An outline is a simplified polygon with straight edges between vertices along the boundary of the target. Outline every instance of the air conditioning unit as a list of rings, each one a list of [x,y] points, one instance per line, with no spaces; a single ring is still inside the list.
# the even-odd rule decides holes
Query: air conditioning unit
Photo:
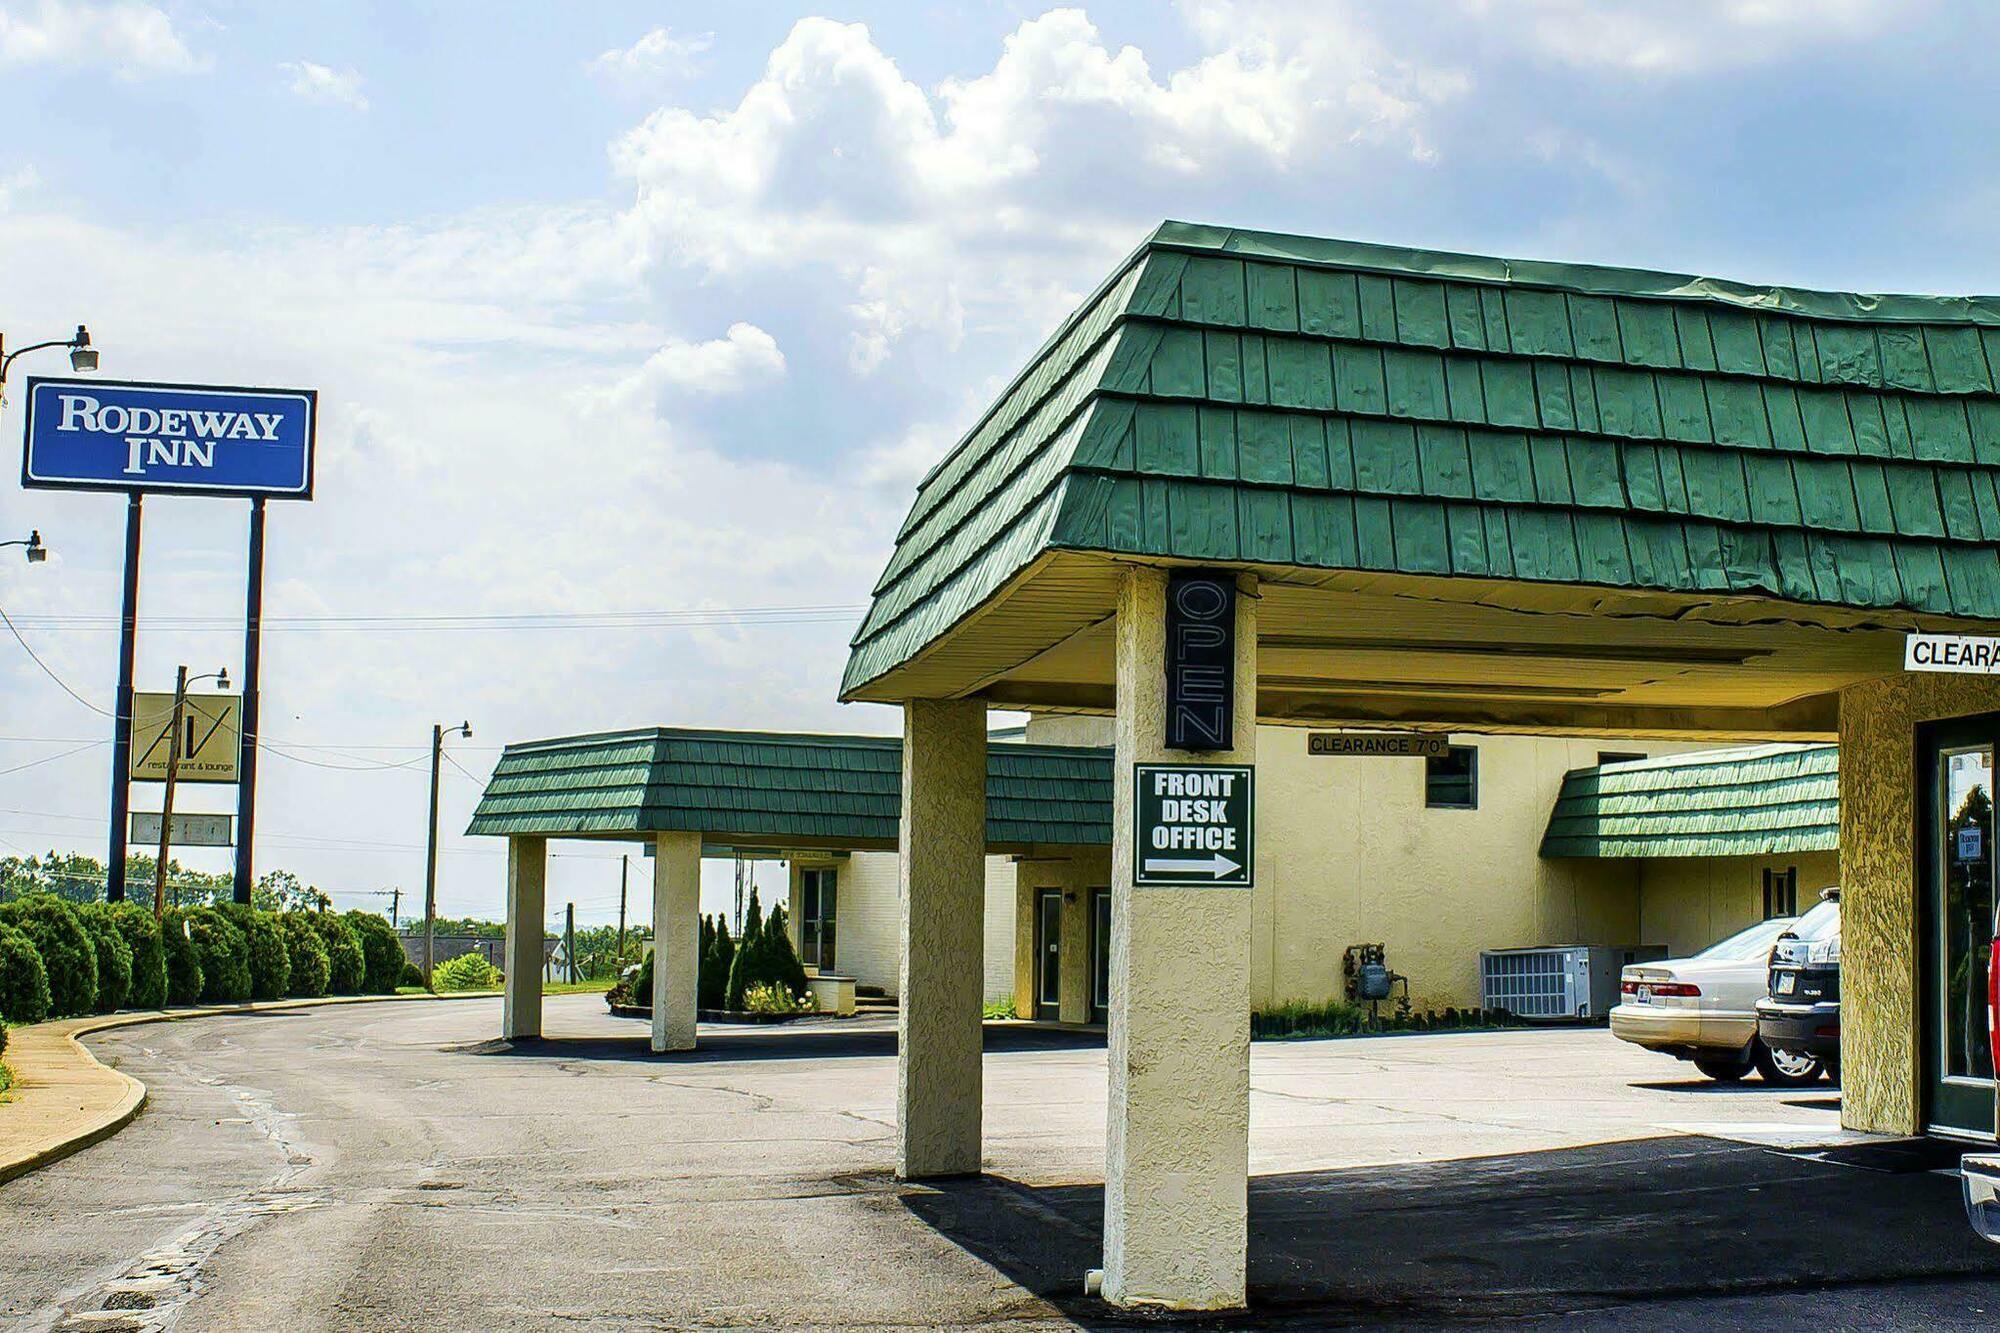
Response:
[[[1625,965],[1665,958],[1667,951],[1663,946],[1599,946],[1575,945],[1487,950],[1480,954],[1482,1007],[1505,1010],[1519,1018],[1535,1020],[1604,1020],[1619,1000],[1620,972]]]

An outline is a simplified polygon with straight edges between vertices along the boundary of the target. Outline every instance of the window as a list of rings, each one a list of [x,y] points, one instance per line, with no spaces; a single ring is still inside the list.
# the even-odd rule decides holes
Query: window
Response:
[[[1472,809],[1477,807],[1477,748],[1472,746],[1449,746],[1445,755],[1426,757],[1425,786],[1425,803],[1428,808]]]
[[[1768,920],[1780,917],[1792,917],[1797,915],[1797,872],[1795,867],[1788,867],[1782,870],[1767,868],[1763,871],[1763,888],[1764,918]]]
[[[818,968],[822,972],[831,972],[835,965],[837,898],[836,868],[826,867],[801,870],[800,932],[800,963]]]
[[[1596,761],[1599,766],[1620,763],[1639,761],[1649,757],[1642,753],[1617,751],[1598,751]]]

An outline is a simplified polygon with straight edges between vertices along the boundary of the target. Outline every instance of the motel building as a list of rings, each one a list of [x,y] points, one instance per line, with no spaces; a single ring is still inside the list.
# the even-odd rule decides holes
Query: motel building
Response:
[[[1114,1305],[1228,1310],[1245,1300],[1249,1011],[1272,1002],[1341,996],[1349,948],[1379,943],[1419,1009],[1479,1005],[1482,950],[1584,944],[1695,950],[1761,917],[1801,910],[1835,882],[1843,888],[1843,1123],[1858,1130],[1993,1137],[1993,1091],[1981,1044],[1949,1039],[1984,990],[1993,890],[1990,799],[2000,687],[1971,660],[1905,671],[1906,634],[2000,634],[2000,300],[1807,292],[1632,270],[1511,261],[1167,222],[1102,282],[921,484],[852,646],[841,695],[902,710],[901,738],[654,728],[522,743],[504,754],[469,831],[508,839],[507,1038],[542,1036],[538,962],[549,838],[642,841],[654,849],[655,1051],[693,1048],[700,857],[782,859],[802,958],[899,1001],[899,1170],[913,1181],[981,1169],[981,1007],[1011,996],[1020,1015],[1108,1027],[1108,1106],[1104,1250],[1078,1262]],[[1194,839],[1177,841],[1159,798],[1171,790],[1232,793]],[[1316,736],[1407,737],[1420,754],[1332,753]],[[989,732],[988,711],[1028,714],[1025,729]]]

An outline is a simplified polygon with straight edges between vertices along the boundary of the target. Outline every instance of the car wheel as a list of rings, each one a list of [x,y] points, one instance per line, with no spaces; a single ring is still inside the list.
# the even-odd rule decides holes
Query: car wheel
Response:
[[[1693,1062],[1698,1071],[1708,1078],[1721,1083],[1735,1083],[1741,1081],[1753,1068],[1751,1061],[1740,1056],[1723,1057],[1697,1057]]]
[[[1794,1087],[1806,1085],[1819,1078],[1821,1071],[1819,1059],[1808,1054],[1770,1048],[1760,1040],[1754,1045],[1753,1060],[1763,1081],[1779,1086]]]

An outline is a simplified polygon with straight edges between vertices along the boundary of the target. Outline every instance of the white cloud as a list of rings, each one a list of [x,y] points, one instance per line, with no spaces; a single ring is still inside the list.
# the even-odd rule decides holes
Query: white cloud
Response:
[[[10,207],[22,196],[34,190],[40,183],[39,173],[32,164],[25,164],[11,172],[0,174],[0,210]]]
[[[587,64],[586,69],[594,77],[627,89],[643,90],[692,72],[699,63],[699,58],[713,47],[713,34],[678,35],[663,26],[648,32],[628,47],[608,49]]]
[[[158,7],[135,0],[110,0],[106,4],[85,0],[39,0],[35,4],[0,7],[0,65],[51,64],[106,67],[127,78],[148,74],[188,74],[207,69],[207,61],[195,57],[176,30],[171,19]]]
[[[898,344],[919,331],[954,347],[972,325],[1052,317],[1081,293],[1049,285],[1048,273],[1106,266],[1151,224],[1199,199],[1229,197],[1252,182],[1301,169],[1338,173],[1377,153],[1404,162],[1432,157],[1423,130],[1428,108],[1461,92],[1462,80],[1395,59],[1339,6],[1317,7],[1310,16],[1256,0],[1211,0],[1189,10],[1211,53],[1161,77],[1134,46],[1112,48],[1080,9],[1056,9],[1017,27],[989,72],[927,91],[909,79],[863,26],[810,17],[796,24],[734,107],[706,114],[670,104],[614,144],[613,163],[637,190],[633,216],[658,259],[712,276],[796,273],[823,285],[850,317],[849,363],[865,372],[883,365]]]
[[[313,61],[281,62],[279,69],[289,77],[287,86],[292,93],[307,101],[322,105],[345,107],[357,111],[366,111],[370,105],[362,89],[363,77],[354,69],[339,70]]]
[[[682,340],[670,341],[649,356],[641,368],[618,386],[620,395],[649,397],[669,390],[702,397],[732,394],[783,377],[786,360],[774,338],[764,330],[744,321],[731,325],[723,338],[696,343]]]
[[[1906,20],[1911,6],[1878,0],[1683,0],[1673,5],[1644,0],[1464,0],[1467,10],[1493,27],[1568,65],[1640,74],[1683,75],[1766,63],[1785,57],[1801,46],[1852,41],[1875,33],[1891,21]]]

